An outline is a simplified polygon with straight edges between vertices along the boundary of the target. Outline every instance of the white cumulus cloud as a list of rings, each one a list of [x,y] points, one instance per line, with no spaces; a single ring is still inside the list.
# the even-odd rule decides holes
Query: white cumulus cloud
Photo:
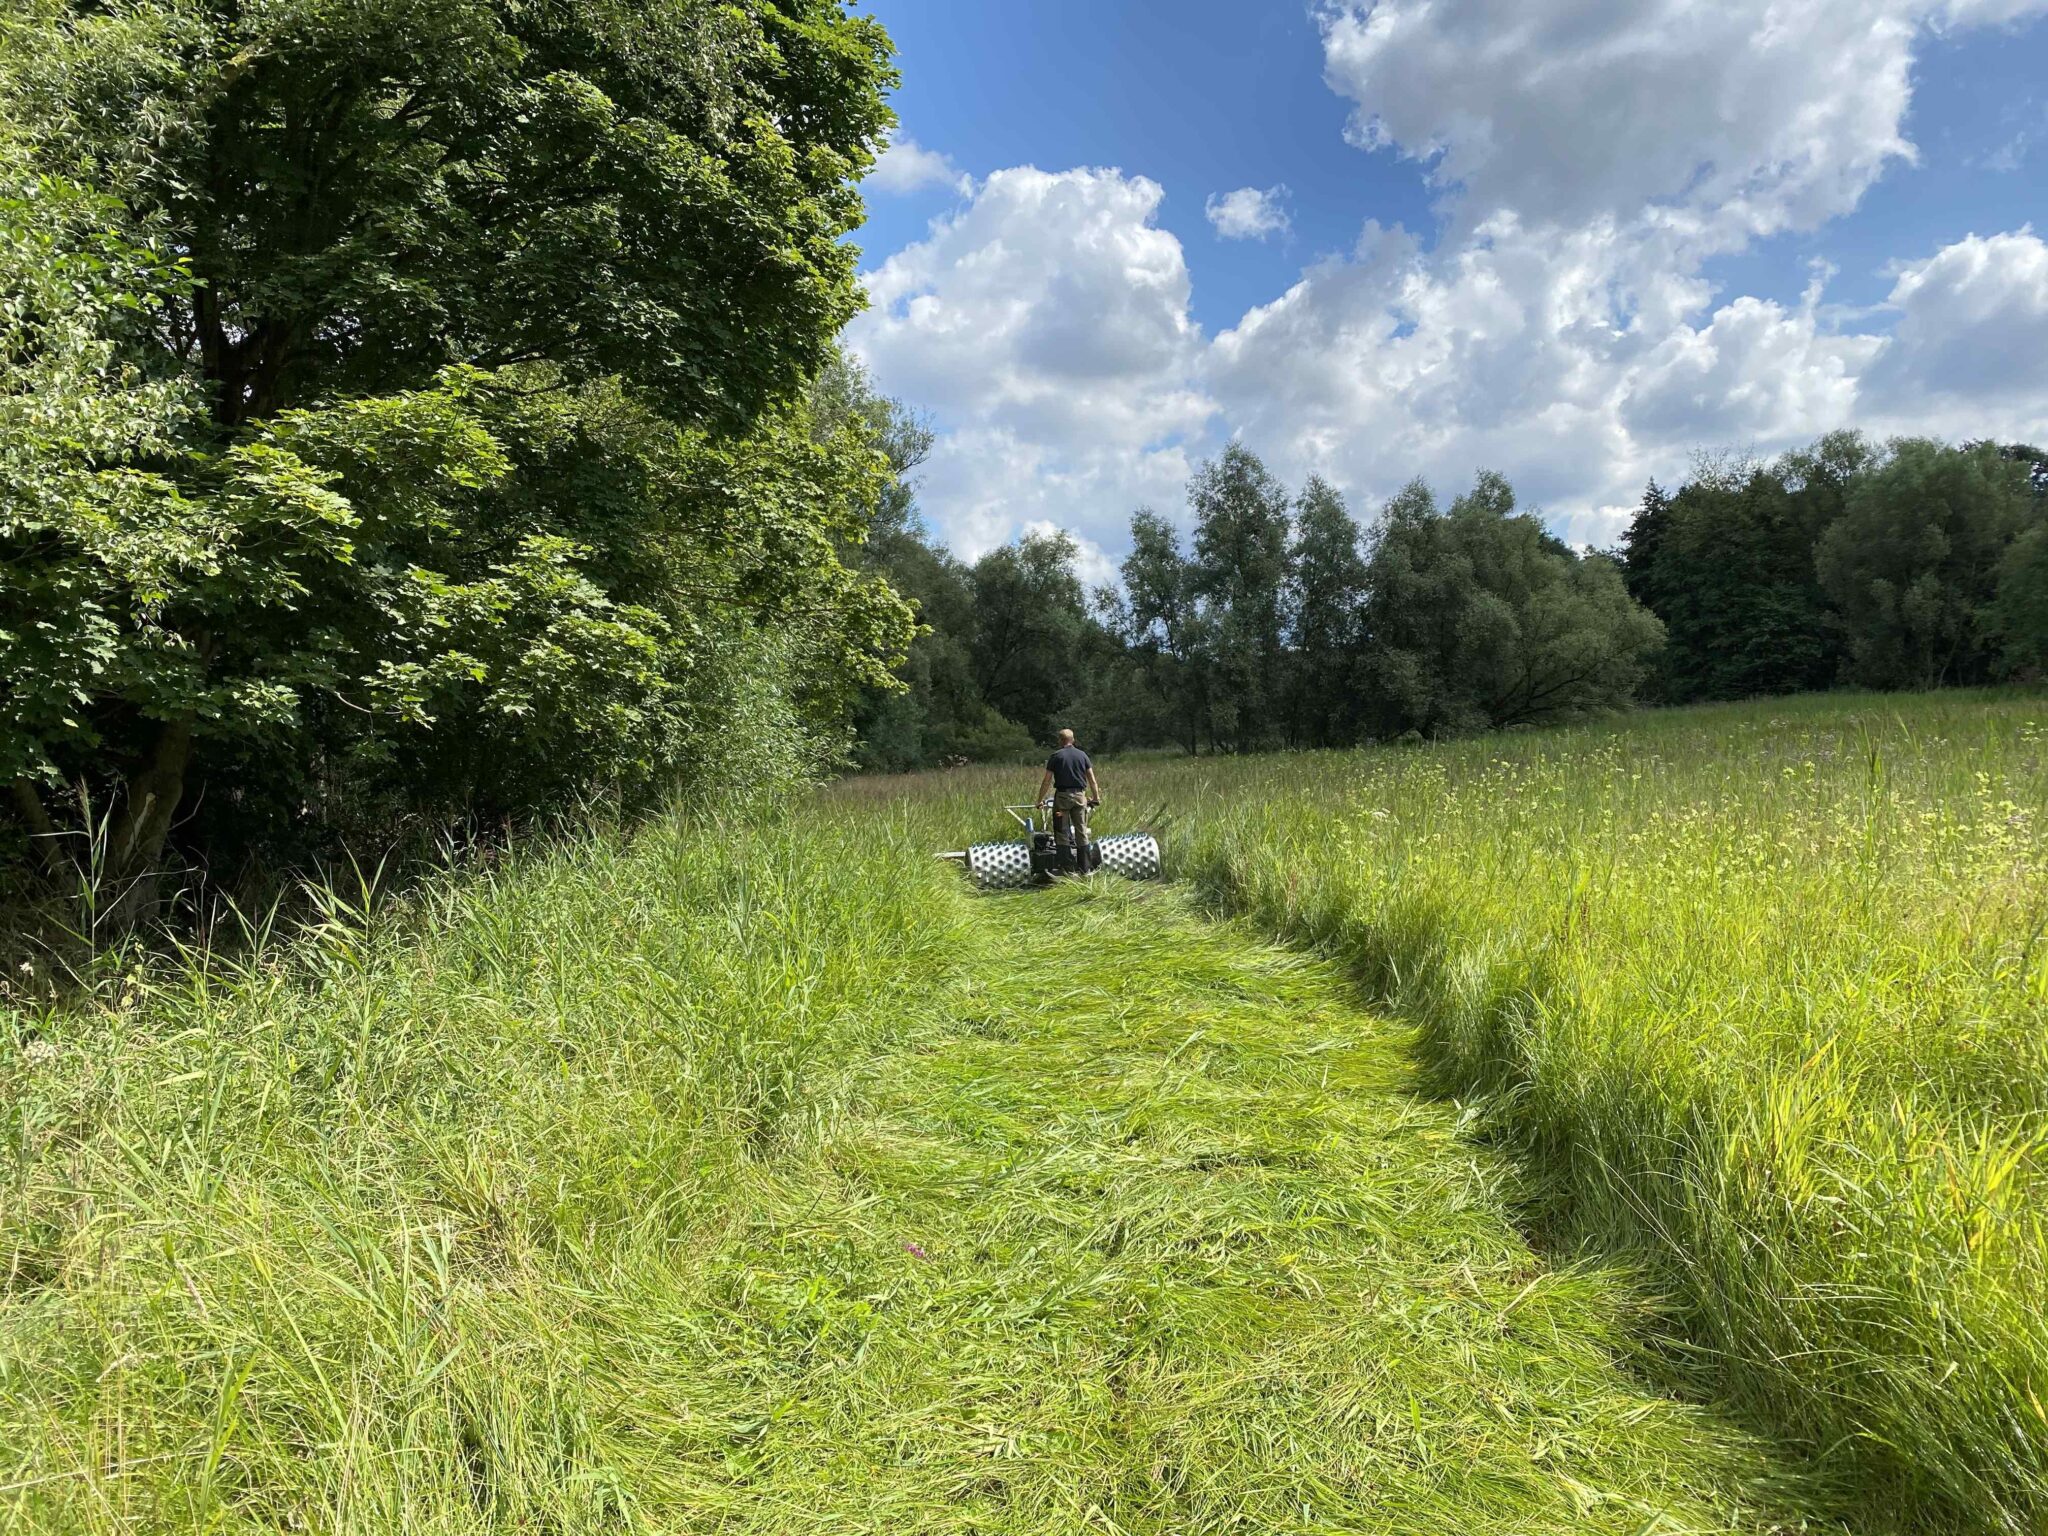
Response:
[[[1847,210],[1889,161],[1912,154],[1899,128],[1910,94],[1912,18],[1887,0],[1715,0],[1592,0],[1531,6],[1518,0],[1382,0],[1330,6],[1323,14],[1327,81],[1356,104],[1354,139],[1416,157],[1474,219],[1511,206],[1532,222],[1571,224],[1602,217],[1633,218],[1648,204],[1667,203],[1753,233],[1815,221]]]
[[[866,190],[899,195],[912,193],[932,187],[948,187],[964,195],[972,192],[973,180],[957,169],[946,155],[919,146],[914,139],[894,135],[863,183]]]
[[[1270,234],[1288,232],[1291,220],[1286,208],[1287,188],[1281,185],[1266,189],[1245,187],[1223,194],[1210,194],[1205,203],[1205,216],[1221,237],[1229,239],[1263,238]]]
[[[1039,520],[1112,540],[1138,499],[1175,495],[1192,462],[1183,445],[1206,427],[1214,408],[1198,382],[1204,339],[1189,314],[1190,279],[1180,242],[1155,224],[1163,193],[1158,183],[1111,169],[1077,169],[1054,174],[1023,166],[992,173],[963,210],[936,223],[929,238],[897,252],[868,277],[869,309],[850,326],[847,340],[888,390],[938,411],[948,429],[924,469],[925,513],[969,556]]]
[[[2048,0],[1613,0],[1330,0],[1321,7],[1327,81],[1356,107],[1350,136],[1366,151],[1410,158],[1437,188],[1445,222],[1433,241],[1367,222],[1354,249],[1310,265],[1287,290],[1210,338],[1189,317],[1190,276],[1180,241],[1158,223],[1162,189],[1144,177],[1110,170],[996,171],[963,209],[870,275],[871,308],[849,335],[884,387],[938,412],[945,427],[924,484],[926,512],[968,554],[1044,521],[1117,551],[1135,506],[1178,512],[1186,470],[1235,433],[1290,481],[1322,472],[1366,510],[1417,472],[1450,489],[1496,467],[1569,538],[1608,541],[1648,477],[1681,475],[1694,448],[1730,446],[1768,453],[1837,427],[2037,437],[2048,405],[2048,246],[2028,228],[1900,253],[1887,303],[1862,315],[1827,304],[1824,265],[1796,303],[1714,290],[1708,261],[1779,231],[1813,229],[1854,208],[1876,179],[1916,158],[1907,134],[1915,48],[1931,29],[2011,21]],[[1271,233],[1275,194],[1247,188],[1208,201],[1219,234]]]
[[[1928,407],[1953,410],[1960,405],[1979,431],[1998,426],[2015,435],[2039,435],[2048,407],[2048,245],[2029,228],[1982,238],[1973,234],[1899,270],[1886,305],[1898,313],[1894,342],[1869,380],[1872,407],[1903,418]]]

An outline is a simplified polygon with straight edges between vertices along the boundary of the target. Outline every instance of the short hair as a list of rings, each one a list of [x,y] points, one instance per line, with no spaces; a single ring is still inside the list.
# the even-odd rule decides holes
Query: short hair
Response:
[[[1069,745],[1074,742],[1075,734],[1071,728],[1063,728],[1058,731],[1058,739],[1062,745]]]

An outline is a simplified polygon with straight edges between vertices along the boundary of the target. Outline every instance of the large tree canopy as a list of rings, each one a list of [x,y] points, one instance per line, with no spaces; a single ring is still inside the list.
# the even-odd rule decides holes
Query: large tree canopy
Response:
[[[1579,556],[1547,533],[1535,518],[1515,514],[1513,491],[1499,474],[1481,473],[1473,489],[1442,514],[1427,486],[1417,481],[1390,502],[1368,567],[1366,622],[1373,641],[1368,664],[1384,732],[1445,733],[1574,718],[1627,704],[1662,636],[1658,621],[1629,598],[1616,564],[1602,555]]]
[[[711,719],[782,698],[756,739],[825,722],[902,653],[909,614],[880,579],[846,564],[891,474],[870,422],[808,391],[859,296],[846,234],[860,217],[853,181],[872,161],[886,126],[887,39],[834,1],[390,0],[26,0],[0,21],[1,453],[17,470],[0,494],[0,661],[10,677],[0,761],[21,820],[51,857],[61,807],[116,800],[101,869],[146,906],[167,834],[183,816],[198,854],[258,843],[288,851],[425,813],[518,811],[599,783],[650,786],[670,774]]]
[[[1820,540],[1817,561],[1821,582],[1844,616],[1851,636],[1845,670],[1852,680],[1883,688],[1986,681],[1994,672],[1995,649],[1979,620],[1997,594],[2001,563],[2026,519],[2032,499],[2028,464],[2004,456],[1990,443],[1959,449],[1926,439],[1907,439],[1894,444],[1886,461],[1856,480],[1839,518]]]
[[[166,230],[189,256],[195,285],[163,310],[162,344],[203,368],[216,417],[226,427],[329,396],[422,387],[446,366],[551,361],[577,379],[615,373],[656,395],[666,416],[728,428],[746,425],[767,401],[795,394],[857,306],[852,250],[840,239],[860,218],[852,179],[868,166],[889,118],[880,90],[893,79],[885,36],[872,20],[847,18],[836,0],[557,0],[533,5],[491,0],[132,0],[119,6],[28,0],[6,31],[12,104],[51,162],[87,167],[138,219]]]

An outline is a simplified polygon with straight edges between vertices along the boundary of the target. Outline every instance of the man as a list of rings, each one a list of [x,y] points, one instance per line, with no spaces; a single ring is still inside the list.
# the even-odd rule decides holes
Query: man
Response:
[[[1046,763],[1037,797],[1038,803],[1052,805],[1053,832],[1062,870],[1085,871],[1089,811],[1100,805],[1100,789],[1090,758],[1076,744],[1073,730],[1064,728],[1058,732],[1059,745]]]

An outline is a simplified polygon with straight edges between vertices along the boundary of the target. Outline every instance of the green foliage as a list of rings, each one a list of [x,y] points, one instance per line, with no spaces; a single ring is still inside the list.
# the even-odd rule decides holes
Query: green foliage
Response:
[[[841,358],[821,376],[816,388],[823,416],[863,421],[886,458],[890,473],[877,499],[857,557],[862,567],[882,577],[917,610],[919,627],[897,677],[868,684],[856,706],[854,762],[863,769],[894,772],[971,761],[1009,761],[1028,757],[1073,697],[1080,650],[1092,631],[1072,568],[1075,548],[1065,536],[1027,540],[1017,548],[993,552],[971,568],[934,542],[916,511],[914,472],[931,448],[931,426],[875,390],[858,362]]]
[[[1528,516],[1514,514],[1513,492],[1501,476],[1483,472],[1470,492],[1440,514],[1428,487],[1416,481],[1389,503],[1368,564],[1366,622],[1372,640],[1366,662],[1381,734],[1446,734],[1583,717],[1627,705],[1661,636],[1658,622],[1629,597],[1618,567],[1602,555],[1577,556]]]
[[[0,780],[48,774],[44,741],[90,729],[83,719],[101,676],[121,663],[123,618],[156,611],[173,588],[202,571],[217,540],[178,500],[166,478],[140,465],[170,459],[192,402],[177,380],[150,377],[121,353],[148,310],[182,279],[174,260],[109,229],[109,206],[70,182],[28,173],[0,135],[0,471],[0,663],[10,684],[0,697]]]
[[[2042,501],[2039,451],[2023,445],[1970,444],[1958,449],[1928,440],[1903,439],[1878,448],[1854,432],[1836,432],[1767,466],[1705,464],[1674,497],[1652,484],[1622,541],[1622,561],[1631,592],[1664,622],[1668,637],[1653,687],[1666,700],[1727,698],[1821,688],[1842,680],[1880,688],[1975,683],[2033,664],[2025,576],[2016,573],[2011,601],[1997,598],[2003,571],[2022,572],[2030,557],[2013,550]]]
[[[1181,551],[1178,534],[1170,522],[1147,508],[1134,514],[1131,525],[1132,551],[1120,566],[1124,594],[1108,594],[1104,606],[1112,629],[1132,652],[1147,695],[1173,722],[1174,737],[1191,755],[1201,744],[1206,718],[1206,685],[1200,660],[1207,646],[1208,625],[1193,588],[1192,570]]]
[[[1251,451],[1233,441],[1218,458],[1198,469],[1187,490],[1195,529],[1186,586],[1202,612],[1203,645],[1197,653],[1208,736],[1215,745],[1235,749],[1261,745],[1278,734],[1275,715],[1283,700],[1283,594],[1289,566],[1289,509],[1286,491]]]
[[[1995,597],[1999,565],[2031,501],[2026,466],[2003,458],[1990,444],[1959,450],[1931,440],[1909,439],[1894,444],[1887,462],[1859,479],[1847,497],[1842,516],[1823,537],[1818,556],[1821,580],[1842,613],[1850,635],[1847,675],[1853,680],[1877,687],[1919,687],[1985,681],[1991,672],[1992,653],[1976,624],[1980,610]]]
[[[1842,657],[1841,627],[1819,582],[1814,557],[1819,536],[1839,517],[1847,486],[1876,456],[1857,434],[1840,432],[1772,466],[1706,466],[1672,498],[1652,484],[1632,529],[1623,562],[1632,594],[1660,617],[1667,633],[1655,684],[1662,697],[1678,700],[1736,698],[1827,687],[1835,680]]]
[[[1081,669],[1089,623],[1082,586],[1074,571],[1076,547],[1068,534],[1029,533],[1015,544],[996,548],[975,563],[968,575],[975,617],[971,652],[980,696],[1003,717],[1021,724],[1035,740],[1048,740],[1086,683]]]
[[[892,72],[881,30],[829,0],[520,6],[444,0],[142,0],[115,9],[33,0],[0,23],[0,288],[0,452],[19,472],[0,497],[0,649],[15,679],[0,726],[0,778],[46,851],[59,814],[119,799],[113,867],[145,911],[174,820],[189,851],[218,864],[316,854],[342,839],[382,841],[409,820],[526,814],[605,788],[641,798],[686,774],[736,698],[757,690],[791,740],[748,761],[820,764],[861,690],[885,688],[910,636],[909,612],[881,578],[847,562],[894,488],[884,426],[809,388],[859,297],[845,235],[860,218],[852,182],[879,148]]]
[[[1995,597],[1986,615],[1985,628],[1998,642],[2003,665],[2009,672],[2037,676],[2048,671],[2048,523],[2037,511],[2032,525],[2017,537],[2001,559]]]
[[[1337,491],[1318,477],[1312,477],[1296,502],[1294,531],[1283,598],[1283,615],[1290,643],[1287,665],[1287,717],[1290,739],[1304,746],[1330,746],[1355,739],[1363,707],[1361,667],[1364,638],[1363,613],[1367,574],[1360,548],[1360,530]]]
[[[33,0],[9,40],[21,52],[17,104],[52,163],[93,165],[137,219],[160,218],[189,253],[198,285],[165,316],[164,341],[202,366],[223,426],[331,395],[415,390],[446,367],[547,360],[581,379],[618,375],[655,394],[675,419],[743,429],[767,403],[797,394],[857,305],[853,252],[840,238],[860,220],[853,180],[871,161],[889,119],[881,91],[895,80],[880,26],[824,0],[728,5],[699,0],[506,6],[483,0],[141,0],[115,9]]]

